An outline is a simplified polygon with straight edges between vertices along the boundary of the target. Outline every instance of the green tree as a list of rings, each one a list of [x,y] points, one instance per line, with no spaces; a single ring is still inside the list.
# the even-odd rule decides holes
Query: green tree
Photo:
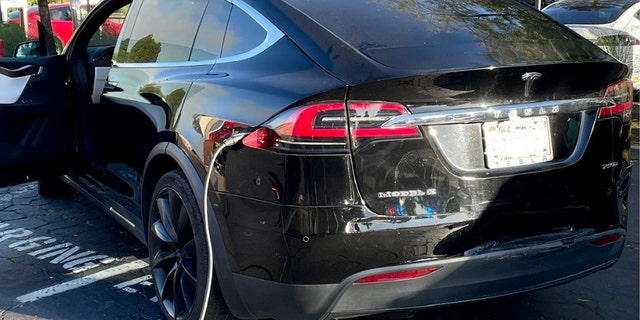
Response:
[[[125,61],[134,63],[139,62],[156,62],[159,54],[161,50],[161,43],[156,42],[151,34],[142,38],[135,43],[132,47],[128,54],[128,59]]]
[[[9,57],[13,56],[15,48],[20,42],[26,41],[26,36],[24,30],[21,26],[15,25],[10,25],[0,24],[0,37],[4,42],[5,56]]]

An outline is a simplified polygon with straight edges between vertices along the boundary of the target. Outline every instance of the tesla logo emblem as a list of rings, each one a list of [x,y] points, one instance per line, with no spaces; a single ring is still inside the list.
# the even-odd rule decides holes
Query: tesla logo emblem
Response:
[[[525,87],[524,96],[529,98],[531,90],[534,81],[540,79],[542,76],[542,74],[538,72],[527,72],[522,75],[522,80],[525,81]]]

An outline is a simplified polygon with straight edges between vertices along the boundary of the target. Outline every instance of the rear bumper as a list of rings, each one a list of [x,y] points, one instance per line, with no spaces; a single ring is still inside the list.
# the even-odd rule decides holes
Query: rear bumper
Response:
[[[389,311],[439,306],[496,297],[538,289],[563,283],[579,278],[612,265],[617,261],[623,251],[625,229],[616,229],[563,240],[556,240],[508,249],[499,249],[476,255],[434,260],[367,270],[353,275],[338,284],[308,285],[296,285],[280,283],[234,274],[234,280],[243,303],[255,317],[281,319],[320,319],[343,318]],[[356,284],[357,280],[370,275],[424,268],[439,267],[438,271],[423,277],[409,280]],[[621,236],[612,242],[603,243],[602,239],[616,239],[617,234]]]

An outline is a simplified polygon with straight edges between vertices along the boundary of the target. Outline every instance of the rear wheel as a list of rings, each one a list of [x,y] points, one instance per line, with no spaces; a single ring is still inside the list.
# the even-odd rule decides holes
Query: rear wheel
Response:
[[[184,175],[179,171],[171,171],[162,176],[156,186],[150,208],[148,242],[151,268],[158,300],[166,319],[198,319],[203,305],[206,288],[206,280],[208,272],[208,254],[206,248],[205,235],[201,214],[194,195]],[[221,296],[212,290],[207,316],[214,316],[207,319],[233,319]],[[215,315],[210,315],[211,310],[215,310]]]

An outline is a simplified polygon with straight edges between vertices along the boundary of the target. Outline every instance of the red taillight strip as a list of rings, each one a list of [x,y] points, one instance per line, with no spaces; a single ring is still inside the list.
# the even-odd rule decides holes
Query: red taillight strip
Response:
[[[391,117],[378,116],[376,117],[357,117],[351,116],[350,120],[351,134],[353,138],[371,138],[394,137],[411,137],[420,136],[420,134],[417,127],[406,127],[389,127],[383,128],[379,126],[388,121]],[[394,103],[382,102],[365,102],[357,101],[357,102],[348,102],[349,110],[357,114],[363,111],[367,112],[390,111],[394,111],[398,113],[396,116],[405,115],[409,114],[408,110],[403,105]],[[374,128],[365,128],[359,127],[359,122],[368,121],[375,120],[380,121],[380,125]]]
[[[631,120],[625,118],[630,118],[630,113],[633,103],[633,84],[631,80],[624,80],[609,86],[605,92],[605,98],[610,98],[614,100],[614,105],[609,107],[601,108],[599,114],[600,118],[616,115],[622,115],[625,120]]]
[[[591,241],[591,244],[595,246],[603,246],[616,242],[622,238],[624,236],[621,234],[613,234],[615,235],[610,235]]]
[[[354,282],[356,283],[370,283],[381,282],[394,281],[414,279],[426,276],[442,268],[440,267],[431,267],[429,268],[396,272],[380,274],[361,278]]]
[[[406,107],[398,103],[360,101],[348,102],[348,110],[344,102],[328,101],[301,106],[287,110],[250,134],[243,141],[245,146],[263,149],[285,145],[292,147],[308,147],[307,151],[312,151],[316,148],[330,147],[334,151],[341,146],[347,147],[348,128],[353,139],[364,138],[408,138],[421,136],[419,129],[414,126],[404,126],[380,127],[384,123],[398,116],[410,114]]]
[[[314,128],[314,123],[318,115],[323,112],[332,111],[343,111],[343,116],[345,111],[345,107],[343,103],[323,103],[303,107],[289,117],[289,123],[293,123],[292,127],[281,135],[289,135],[296,138],[314,138],[318,137],[325,138],[346,138],[346,125],[342,128]]]
[[[419,136],[419,130],[415,127],[402,127],[400,128],[379,128],[371,129],[373,128],[361,129],[355,129],[351,130],[352,136],[355,138],[379,138],[390,137],[388,138],[397,137],[414,137]]]
[[[603,108],[600,110],[599,117],[606,117],[614,115],[623,113],[626,110],[628,110],[632,108],[632,102],[628,102],[628,103],[621,104],[610,107]]]
[[[258,129],[246,136],[242,141],[244,145],[248,147],[262,149],[266,149],[272,146],[278,137],[274,137],[275,133],[271,130],[267,128],[258,128]]]
[[[331,111],[346,111],[344,103],[321,103],[302,107],[299,111],[292,114],[289,118],[287,122],[293,124],[289,127],[282,127],[277,130],[281,136],[290,136],[296,138],[346,138],[346,128],[318,128],[314,126],[317,116],[324,112]],[[382,123],[389,119],[389,117],[380,118],[374,117],[366,117],[358,118],[350,117],[350,123],[352,127],[351,134],[356,138],[388,137],[409,136],[418,136],[420,131],[415,127],[387,128],[373,127],[375,128],[366,128],[358,127],[358,123],[362,121],[373,121],[377,120]],[[395,111],[400,115],[409,114],[404,106],[398,104],[378,102],[350,102],[349,107],[350,111],[369,111],[373,112],[382,111]],[[334,119],[341,119],[346,120],[343,113],[343,117],[334,117]]]

